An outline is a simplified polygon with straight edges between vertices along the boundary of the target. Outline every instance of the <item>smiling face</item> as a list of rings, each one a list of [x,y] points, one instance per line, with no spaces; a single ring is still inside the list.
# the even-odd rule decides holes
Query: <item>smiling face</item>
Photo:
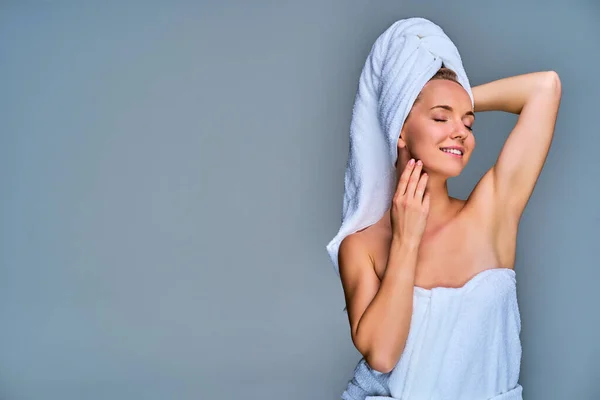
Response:
[[[471,154],[475,147],[475,140],[471,131],[474,121],[473,109],[469,95],[459,83],[446,79],[433,79],[425,85],[414,104],[403,126],[398,143],[398,155],[402,168],[410,158],[422,160],[424,165],[424,171],[431,175],[435,174],[447,177],[458,176],[468,162]]]

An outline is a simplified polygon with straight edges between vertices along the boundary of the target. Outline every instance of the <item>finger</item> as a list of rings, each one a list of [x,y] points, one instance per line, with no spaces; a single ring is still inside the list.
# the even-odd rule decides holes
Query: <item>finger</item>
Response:
[[[423,200],[423,210],[425,214],[427,214],[429,213],[430,201],[430,193],[428,192],[426,193],[425,194]]]
[[[406,191],[406,195],[413,197],[415,193],[415,191],[418,181],[420,177],[422,166],[422,161],[420,160],[418,161],[417,161],[411,175],[409,179],[408,186]]]
[[[423,173],[420,178],[415,192],[415,198],[419,200],[423,200],[423,196],[425,191],[428,179],[428,177],[427,173]]]
[[[400,177],[398,184],[397,190],[400,195],[404,195],[405,194],[409,179],[414,167],[414,163],[415,161],[414,159],[410,159],[404,169]]]

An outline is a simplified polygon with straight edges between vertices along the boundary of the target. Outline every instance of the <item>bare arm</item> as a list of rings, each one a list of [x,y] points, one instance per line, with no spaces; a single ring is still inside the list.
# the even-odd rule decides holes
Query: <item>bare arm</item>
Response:
[[[519,114],[517,123],[507,139],[492,170],[494,203],[498,205],[503,217],[507,217],[513,222],[518,222],[530,197],[545,162],[552,140],[561,97],[561,85],[558,75],[550,70],[505,78],[481,85],[473,88],[476,112],[495,110]]]
[[[385,273],[381,281],[376,275],[373,262],[359,235],[350,235],[341,244],[339,254],[340,273],[345,293],[352,333],[353,342],[371,367],[380,372],[388,372],[392,370],[402,355],[408,335],[412,316],[415,271],[419,246],[425,226],[430,204],[429,195],[425,191],[428,178],[426,173],[422,174],[422,163],[410,160],[400,176],[396,192],[393,198],[390,213],[392,236]]]
[[[340,273],[344,289],[353,343],[371,367],[377,371],[386,373],[392,370],[403,352],[408,334],[412,316],[414,280],[418,246],[396,238],[391,241],[388,264],[383,278],[380,282],[375,272],[369,255],[357,236],[349,236],[340,245]]]

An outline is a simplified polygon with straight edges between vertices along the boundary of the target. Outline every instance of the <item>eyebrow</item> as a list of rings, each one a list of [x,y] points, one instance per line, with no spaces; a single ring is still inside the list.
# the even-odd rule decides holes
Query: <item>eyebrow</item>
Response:
[[[437,108],[441,108],[452,112],[453,111],[454,111],[452,107],[448,105],[437,105],[433,107],[430,110]],[[474,119],[475,117],[474,111],[473,113],[472,111],[467,111],[465,114],[466,117],[466,115],[473,116]]]

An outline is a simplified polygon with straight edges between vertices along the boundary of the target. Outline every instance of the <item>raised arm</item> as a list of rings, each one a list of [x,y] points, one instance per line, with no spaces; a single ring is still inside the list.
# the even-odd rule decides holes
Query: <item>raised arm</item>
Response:
[[[518,121],[506,141],[492,170],[494,198],[494,203],[502,208],[503,216],[512,219],[517,223],[530,197],[545,162],[552,140],[561,97],[561,84],[557,73],[550,71],[544,71],[505,78],[474,87],[473,92],[476,112],[496,110],[519,114]]]

